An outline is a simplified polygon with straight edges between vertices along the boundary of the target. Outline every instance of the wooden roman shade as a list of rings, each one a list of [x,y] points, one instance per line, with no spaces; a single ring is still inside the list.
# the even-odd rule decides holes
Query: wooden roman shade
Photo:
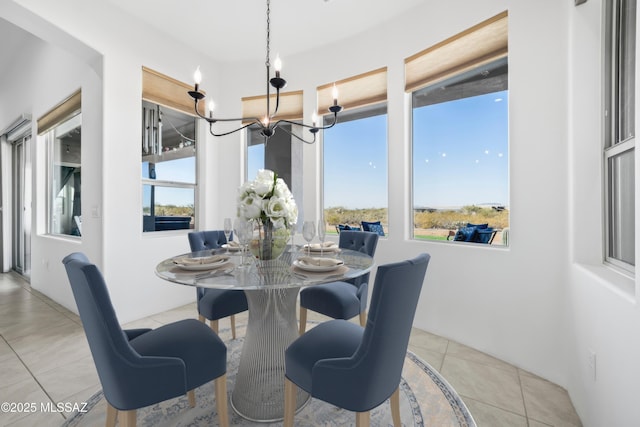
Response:
[[[79,89],[66,99],[62,101],[42,116],[37,121],[37,131],[38,135],[42,135],[65,120],[69,118],[81,110],[81,90]]]
[[[508,56],[508,12],[506,11],[410,57],[405,60],[405,88],[406,92],[412,92],[458,74]]]
[[[148,68],[142,67],[142,99],[166,107],[183,112],[192,116],[196,116],[194,109],[194,100],[189,96],[187,92],[194,89],[192,85],[182,82]],[[204,102],[200,102],[199,109],[200,113],[204,115]]]
[[[280,93],[280,104],[275,119],[298,120],[303,120],[303,91],[293,91],[295,92]],[[253,117],[262,120],[266,113],[266,95],[247,97],[242,98],[242,117],[248,118]],[[276,94],[270,94],[270,109],[272,113],[275,110],[276,104]],[[243,121],[244,125],[251,121]]]
[[[346,109],[362,107],[373,104],[386,101],[387,97],[387,68],[385,67],[335,82],[338,92],[338,104]],[[329,113],[328,109],[333,103],[333,96],[332,94],[334,83],[330,83],[317,88],[318,104],[318,115],[322,116]]]

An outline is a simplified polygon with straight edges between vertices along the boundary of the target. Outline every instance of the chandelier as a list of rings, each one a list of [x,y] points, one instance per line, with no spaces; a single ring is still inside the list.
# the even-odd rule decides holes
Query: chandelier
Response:
[[[201,114],[198,108],[200,101],[204,100],[205,95],[199,88],[202,77],[199,67],[194,74],[195,87],[193,91],[187,91],[194,100],[195,113],[209,123],[209,130],[212,135],[218,137],[232,134],[253,125],[257,125],[266,143],[270,137],[274,135],[276,129],[280,129],[299,140],[308,144],[313,144],[316,139],[316,135],[319,130],[331,128],[337,123],[337,115],[343,109],[337,102],[338,93],[334,84],[333,91],[333,104],[327,110],[333,114],[333,123],[323,126],[317,126],[318,117],[314,112],[311,126],[305,124],[283,119],[274,119],[278,112],[280,104],[280,90],[286,86],[287,82],[280,76],[282,63],[278,56],[274,62],[275,77],[271,78],[270,47],[270,0],[266,0],[266,19],[267,26],[266,43],[266,87],[267,91],[266,100],[266,113],[262,118],[252,117],[228,118],[214,118],[213,113],[214,105],[213,101],[209,101],[209,111],[208,116]],[[214,132],[214,124],[218,122],[233,122],[238,121],[245,124],[233,130],[220,133]],[[280,127],[284,124],[294,125],[307,129],[313,136],[312,140],[308,141],[292,132],[285,127]],[[275,106],[271,112],[271,86],[276,90]]]

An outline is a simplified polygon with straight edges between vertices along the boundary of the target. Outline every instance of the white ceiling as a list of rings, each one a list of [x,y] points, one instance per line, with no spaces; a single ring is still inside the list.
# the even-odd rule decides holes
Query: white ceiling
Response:
[[[232,61],[262,58],[266,55],[266,0],[163,0],[105,0],[119,8],[180,40],[221,61]],[[284,57],[337,41],[372,28],[422,3],[427,0],[271,0],[271,44],[272,60],[277,53]]]

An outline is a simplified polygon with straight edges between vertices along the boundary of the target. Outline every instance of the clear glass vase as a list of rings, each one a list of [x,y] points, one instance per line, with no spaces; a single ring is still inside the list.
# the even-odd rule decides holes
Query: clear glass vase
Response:
[[[259,260],[264,261],[274,260],[280,257],[286,248],[289,238],[289,232],[286,228],[274,229],[273,223],[269,220],[258,222],[250,246],[251,253]]]

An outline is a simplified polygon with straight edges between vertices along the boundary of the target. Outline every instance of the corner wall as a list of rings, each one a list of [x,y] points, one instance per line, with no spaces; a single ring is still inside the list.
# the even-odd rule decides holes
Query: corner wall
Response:
[[[603,266],[603,179],[602,149],[603,143],[603,33],[603,0],[591,0],[578,7],[571,7],[570,12],[570,122],[570,227],[569,232],[571,237],[568,290],[565,310],[569,328],[566,339],[569,349],[569,358],[567,387],[575,407],[585,426],[625,426],[638,425],[640,418],[640,408],[637,404],[637,397],[640,393],[640,364],[640,342],[637,338],[640,333],[640,320],[636,280],[625,277]],[[636,226],[636,254],[640,236]],[[595,366],[591,367],[590,356],[595,353]],[[636,224],[640,223],[640,211],[636,209]],[[640,67],[636,67],[636,81],[640,81],[639,76]],[[640,123],[636,106],[636,125]],[[636,184],[636,206],[639,198]],[[636,87],[636,103],[640,100]],[[636,148],[636,165],[638,165],[638,152]]]

